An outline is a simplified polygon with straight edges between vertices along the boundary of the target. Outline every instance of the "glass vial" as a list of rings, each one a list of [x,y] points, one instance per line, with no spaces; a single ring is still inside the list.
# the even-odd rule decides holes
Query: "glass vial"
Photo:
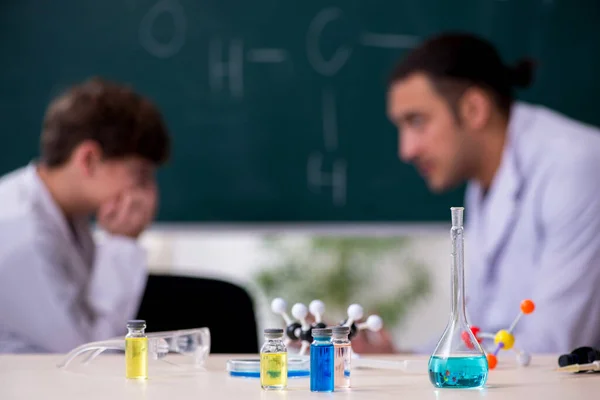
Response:
[[[334,389],[334,346],[332,342],[332,329],[328,328],[316,329],[312,330],[313,341],[310,348],[310,390],[314,392],[332,392]]]
[[[145,333],[146,323],[144,320],[130,320],[127,324],[128,333],[125,338],[126,379],[148,379],[148,339]]]
[[[482,348],[472,333],[467,321],[465,305],[464,264],[464,248],[463,207],[452,207],[451,212],[452,227],[450,233],[452,245],[451,282],[451,309],[449,322],[429,361],[429,375],[431,383],[438,388],[468,388],[481,387],[486,383],[488,375],[488,363]]]
[[[345,326],[340,326],[332,328],[333,338],[332,342],[334,346],[334,384],[335,388],[350,388],[351,357],[351,343],[348,337],[350,332],[350,328]]]
[[[283,329],[264,329],[264,335],[265,341],[260,351],[260,378],[262,390],[282,390],[287,387],[288,371],[288,358],[287,349],[283,341]]]

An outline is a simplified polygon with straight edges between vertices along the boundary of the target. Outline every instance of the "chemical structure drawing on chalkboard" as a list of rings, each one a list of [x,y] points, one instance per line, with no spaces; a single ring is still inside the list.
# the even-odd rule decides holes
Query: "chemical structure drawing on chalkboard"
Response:
[[[243,40],[238,38],[225,39],[213,36],[208,43],[208,75],[210,89],[214,93],[228,92],[233,98],[244,99],[244,63],[267,64],[277,64],[291,61],[290,52],[281,48],[245,48]],[[331,164],[331,169],[327,172],[324,161],[326,155],[334,155],[339,146],[338,115],[335,90],[330,86],[322,88],[321,103],[323,147],[312,151],[307,158],[306,168],[307,186],[314,194],[321,194],[324,188],[330,188],[332,204],[337,207],[345,207],[347,196],[347,161],[338,155]],[[159,58],[169,58],[177,54],[185,44],[186,19],[183,7],[178,0],[160,0],[151,7],[142,20],[140,25],[139,36],[140,44],[152,55]],[[333,77],[349,62],[354,48],[347,44],[340,44],[330,57],[325,58],[320,49],[320,42],[324,29],[330,24],[344,17],[342,9],[335,7],[328,7],[317,13],[309,23],[306,33],[306,56],[311,66],[316,72],[325,77]],[[419,41],[419,37],[413,35],[389,34],[362,32],[358,40],[360,45],[385,49],[406,49],[414,47]],[[171,40],[167,42],[159,42],[152,34],[153,23],[164,13],[168,13],[172,17],[175,27]]]

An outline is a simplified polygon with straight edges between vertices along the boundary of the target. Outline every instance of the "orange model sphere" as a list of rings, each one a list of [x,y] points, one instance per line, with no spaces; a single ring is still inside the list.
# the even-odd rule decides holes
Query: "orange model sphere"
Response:
[[[487,354],[487,358],[488,364],[489,369],[493,369],[496,367],[497,363],[497,358],[495,355],[491,354]]]
[[[533,312],[535,308],[535,306],[534,302],[528,299],[522,301],[520,306],[521,310],[524,314],[529,314]]]

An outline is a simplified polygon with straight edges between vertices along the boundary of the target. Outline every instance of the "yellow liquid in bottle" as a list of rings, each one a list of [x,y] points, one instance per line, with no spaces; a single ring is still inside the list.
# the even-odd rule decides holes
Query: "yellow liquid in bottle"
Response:
[[[283,352],[284,353],[265,353],[261,354],[260,373],[261,387],[264,389],[282,389],[287,387],[288,372],[287,361],[287,353]]]
[[[126,338],[125,355],[126,361],[126,378],[131,379],[148,379],[148,339],[145,337],[132,337],[130,338]]]

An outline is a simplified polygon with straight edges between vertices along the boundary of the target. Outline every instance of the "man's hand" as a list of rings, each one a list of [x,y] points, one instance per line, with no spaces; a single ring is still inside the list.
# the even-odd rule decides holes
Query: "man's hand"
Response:
[[[398,353],[394,345],[393,340],[389,332],[383,329],[382,328],[379,332],[373,332],[364,330],[357,333],[357,334],[352,341],[352,347],[353,351],[359,354],[383,354]]]
[[[351,342],[353,351],[359,354],[389,354],[398,353],[391,335],[387,330],[383,329],[377,332],[373,332],[366,330],[362,330],[358,332]],[[305,319],[311,325],[316,321],[313,315],[309,313]],[[293,347],[295,345],[291,344],[289,345]],[[298,349],[301,346],[297,345]]]
[[[127,236],[133,238],[137,238],[155,216],[157,200],[157,191],[155,186],[150,188],[139,188],[133,189],[124,193],[117,198],[101,206],[97,213],[97,219],[100,226],[110,234]]]

